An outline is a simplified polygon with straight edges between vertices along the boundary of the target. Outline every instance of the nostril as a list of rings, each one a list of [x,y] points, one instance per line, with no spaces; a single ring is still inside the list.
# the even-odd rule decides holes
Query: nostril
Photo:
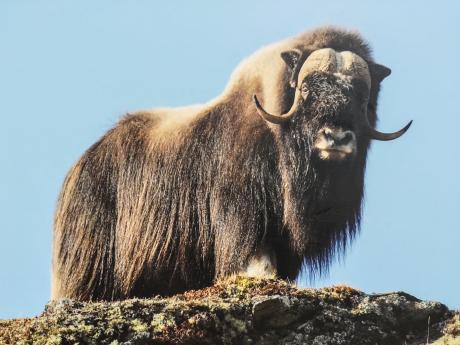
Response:
[[[347,145],[354,140],[354,135],[351,131],[347,131],[342,133],[341,134],[341,135],[336,137],[336,139],[335,140],[337,145]]]
[[[333,146],[336,145],[337,139],[336,137],[330,134],[325,134],[324,137],[329,146]]]
[[[341,141],[344,144],[346,144],[353,140],[353,136],[352,132],[348,131],[347,130],[344,134],[344,135]]]
[[[327,138],[332,138],[333,136],[333,131],[331,129],[327,128],[326,127],[323,131],[324,136]]]

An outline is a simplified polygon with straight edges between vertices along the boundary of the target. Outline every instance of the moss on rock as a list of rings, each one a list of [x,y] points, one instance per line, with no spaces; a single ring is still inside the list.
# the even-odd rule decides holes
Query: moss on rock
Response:
[[[138,344],[252,344],[256,345],[273,344],[297,345],[302,344],[330,345],[339,344],[425,344],[429,332],[429,339],[437,344],[457,344],[460,336],[460,316],[450,311],[441,303],[421,301],[405,293],[399,292],[387,294],[368,295],[352,288],[344,286],[319,289],[301,289],[282,281],[271,279],[256,279],[244,277],[232,277],[209,288],[193,291],[167,298],[135,299],[123,301],[86,303],[63,299],[48,304],[42,314],[35,318],[0,321],[0,344],[23,344],[52,345],[81,344],[133,345]]]

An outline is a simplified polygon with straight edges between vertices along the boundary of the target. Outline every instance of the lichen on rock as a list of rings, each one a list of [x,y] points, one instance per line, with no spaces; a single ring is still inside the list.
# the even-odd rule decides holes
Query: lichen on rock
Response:
[[[301,289],[280,280],[233,277],[225,281],[217,282],[214,286],[166,298],[136,299],[112,302],[80,302],[64,299],[49,303],[42,314],[36,318],[0,321],[0,344],[26,344],[49,345],[84,344],[130,345],[143,344],[241,344],[266,345],[273,344],[296,345],[304,344],[321,345],[356,344],[426,344],[427,338],[434,344],[459,344],[460,334],[460,316],[440,303],[422,301],[403,292],[369,295],[357,290],[344,286],[316,289]]]

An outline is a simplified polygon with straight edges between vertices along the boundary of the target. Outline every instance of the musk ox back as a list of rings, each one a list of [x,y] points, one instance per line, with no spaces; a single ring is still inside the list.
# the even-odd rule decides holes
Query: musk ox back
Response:
[[[373,62],[368,46],[357,34],[333,28],[323,28],[264,48],[242,63],[236,70],[222,96],[202,106],[144,111],[127,115],[86,152],[67,175],[60,195],[55,219],[54,238],[52,298],[66,297],[82,300],[108,300],[168,294],[209,285],[217,278],[241,272],[252,275],[273,274],[286,279],[295,279],[303,267],[320,273],[327,268],[333,254],[344,249],[359,227],[366,157],[370,139],[391,140],[403,134],[408,126],[396,133],[386,134],[374,130],[379,83],[390,70]]]

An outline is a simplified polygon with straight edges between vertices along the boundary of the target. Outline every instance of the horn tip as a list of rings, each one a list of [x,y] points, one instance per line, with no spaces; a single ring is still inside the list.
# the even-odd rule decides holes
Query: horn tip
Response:
[[[413,122],[413,120],[410,120],[407,125],[403,128],[403,133],[407,131],[411,126]]]
[[[370,138],[373,139],[383,141],[389,141],[394,140],[400,137],[406,133],[406,132],[412,124],[413,120],[410,120],[404,127],[398,131],[393,133],[383,133],[378,131],[373,128],[369,127],[367,131]]]

